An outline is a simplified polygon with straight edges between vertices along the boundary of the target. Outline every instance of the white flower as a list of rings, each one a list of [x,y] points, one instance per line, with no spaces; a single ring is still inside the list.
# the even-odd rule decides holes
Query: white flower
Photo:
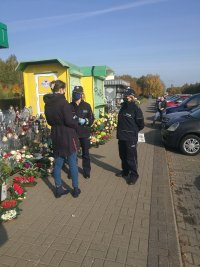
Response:
[[[54,160],[54,158],[53,157],[49,157],[49,161],[53,162]]]
[[[16,141],[18,138],[18,137],[15,133],[13,137]]]
[[[21,155],[19,154],[16,155],[16,160],[20,160],[21,159]]]
[[[10,138],[8,139],[12,138],[13,134],[12,136],[12,133],[8,133],[7,136],[7,138]]]
[[[10,151],[11,154],[14,155],[18,152],[15,151],[14,150]]]
[[[34,157],[32,156],[34,155],[28,154],[24,156],[26,157],[25,158],[29,159]]]
[[[5,136],[3,136],[2,141],[5,142],[9,139]]]
[[[1,219],[5,221],[10,220],[11,220],[17,216],[17,213],[15,209],[12,209],[5,212],[5,213],[1,215]]]
[[[46,143],[42,146],[46,148],[48,147],[48,144]]]

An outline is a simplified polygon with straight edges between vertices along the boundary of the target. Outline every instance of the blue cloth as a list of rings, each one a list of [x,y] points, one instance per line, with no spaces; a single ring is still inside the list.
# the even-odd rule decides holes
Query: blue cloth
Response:
[[[81,98],[83,94],[78,92],[75,92],[75,90],[72,94],[72,99],[75,101],[79,100]]]
[[[81,125],[85,124],[86,120],[82,118],[79,118],[78,121],[79,124]]]
[[[68,156],[67,158],[69,166],[70,173],[72,178],[72,184],[73,188],[78,187],[78,175],[77,158],[77,153],[75,152]],[[55,159],[55,163],[53,173],[53,175],[55,182],[56,187],[58,187],[62,185],[61,175],[61,171],[65,158],[63,157],[56,157]]]

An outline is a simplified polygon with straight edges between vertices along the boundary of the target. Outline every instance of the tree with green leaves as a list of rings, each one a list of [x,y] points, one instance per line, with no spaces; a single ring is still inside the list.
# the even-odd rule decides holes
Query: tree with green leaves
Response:
[[[9,98],[18,97],[22,95],[24,90],[22,73],[15,70],[18,63],[17,59],[15,55],[10,55],[7,60],[3,61],[4,60],[0,59],[0,98]]]

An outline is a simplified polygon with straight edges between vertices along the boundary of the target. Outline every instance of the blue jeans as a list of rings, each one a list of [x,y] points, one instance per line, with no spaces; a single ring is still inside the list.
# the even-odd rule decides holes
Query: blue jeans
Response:
[[[78,187],[78,175],[77,158],[77,153],[75,152],[68,156],[67,158],[71,175],[72,179],[72,184],[73,188]],[[55,182],[56,187],[58,187],[62,185],[61,174],[62,167],[65,159],[64,157],[55,157],[55,163],[53,173],[53,175]]]

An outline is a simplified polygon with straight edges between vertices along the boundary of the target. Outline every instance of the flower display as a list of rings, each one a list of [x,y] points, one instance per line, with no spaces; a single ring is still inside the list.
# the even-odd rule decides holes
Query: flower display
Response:
[[[3,201],[2,202],[0,205],[0,221],[5,222],[5,221],[9,221],[15,218],[20,214],[20,210],[18,206],[19,202],[18,200],[14,199],[7,199]]]
[[[18,213],[16,209],[12,209],[10,210],[9,210],[1,214],[0,215],[0,221],[9,221],[17,217]]]
[[[12,171],[12,168],[10,163],[7,159],[3,158],[0,158],[0,185],[1,185],[8,180],[10,175],[11,175]]]
[[[4,200],[1,204],[1,206],[0,204],[1,209],[3,209],[7,210],[13,208],[18,204],[17,200],[13,199],[6,199],[8,200]]]
[[[34,176],[24,177],[26,176],[17,176],[13,178],[13,180],[14,182],[19,184],[22,185],[26,186],[29,185],[36,185],[37,183]]]
[[[26,190],[19,185],[18,183],[14,182],[12,186],[8,189],[10,192],[12,200],[13,199],[24,199],[26,195]]]
[[[104,144],[111,138],[112,134],[112,132],[116,129],[117,125],[117,113],[112,113],[104,114],[102,113],[100,118],[95,120],[92,126],[92,130],[90,138],[90,142],[91,146],[93,146],[97,147],[100,145]]]

